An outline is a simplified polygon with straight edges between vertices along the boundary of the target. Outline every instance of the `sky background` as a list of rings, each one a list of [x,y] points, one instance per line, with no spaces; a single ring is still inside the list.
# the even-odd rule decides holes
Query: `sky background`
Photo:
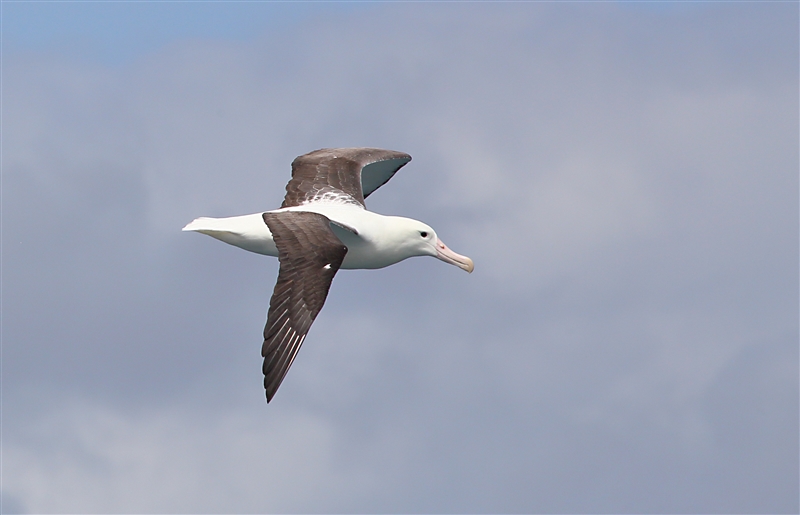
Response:
[[[798,259],[798,3],[790,3],[187,3],[2,3],[2,500],[4,513],[243,512],[796,513],[798,509]],[[374,146],[409,152],[414,160],[368,200],[370,210],[422,219],[454,250],[475,259],[472,276],[433,259],[415,258],[384,270],[338,272],[326,304],[273,402],[267,406],[261,382],[261,335],[278,262],[180,229],[195,217],[247,214],[279,207],[294,157],[319,147]]]

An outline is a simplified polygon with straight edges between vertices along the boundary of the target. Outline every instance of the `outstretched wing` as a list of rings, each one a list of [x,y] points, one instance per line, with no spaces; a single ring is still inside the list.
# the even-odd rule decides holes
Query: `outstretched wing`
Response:
[[[364,199],[385,183],[403,166],[411,160],[411,155],[395,151],[371,148],[337,148],[335,149],[322,149],[297,157],[292,164],[292,178],[286,186],[286,194],[282,207],[298,206],[310,202],[326,200],[364,205]]]
[[[323,215],[309,212],[269,212],[262,215],[273,236],[279,255],[280,268],[277,282],[270,303],[262,348],[264,381],[267,402],[271,401],[291,365],[315,318],[322,308],[334,276],[340,267],[348,250],[330,229],[330,220]]]

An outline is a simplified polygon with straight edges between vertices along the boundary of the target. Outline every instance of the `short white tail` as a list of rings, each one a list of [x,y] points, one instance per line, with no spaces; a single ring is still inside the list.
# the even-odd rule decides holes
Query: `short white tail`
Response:
[[[219,223],[220,219],[211,218],[207,217],[199,217],[194,220],[185,226],[182,230],[185,231],[192,231],[215,230],[220,230]]]
[[[199,217],[188,224],[181,230],[198,232],[215,238],[232,245],[257,253],[272,256],[277,256],[278,252],[268,227],[262,217],[262,213],[224,218]]]

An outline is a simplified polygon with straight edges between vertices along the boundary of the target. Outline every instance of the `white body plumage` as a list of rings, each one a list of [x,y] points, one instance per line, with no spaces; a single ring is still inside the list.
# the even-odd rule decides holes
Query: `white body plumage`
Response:
[[[374,269],[386,267],[413,256],[434,256],[470,272],[474,267],[470,259],[453,252],[443,244],[431,227],[419,221],[403,217],[379,215],[351,203],[329,202],[314,202],[299,206],[279,209],[269,212],[301,211],[318,213],[327,217],[335,234],[348,249],[341,269]],[[255,214],[223,218],[200,217],[185,226],[182,230],[200,232],[248,251],[270,256],[279,256],[271,231],[262,218],[262,213]]]

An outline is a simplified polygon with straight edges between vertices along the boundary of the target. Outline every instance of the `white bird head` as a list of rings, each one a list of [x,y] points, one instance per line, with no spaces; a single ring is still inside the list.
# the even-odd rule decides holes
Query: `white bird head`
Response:
[[[473,261],[468,257],[455,253],[444,244],[433,229],[425,223],[408,218],[400,217],[393,217],[392,229],[394,233],[392,238],[394,245],[401,249],[406,257],[423,256],[432,256],[445,262],[456,266],[470,273],[474,270]]]

